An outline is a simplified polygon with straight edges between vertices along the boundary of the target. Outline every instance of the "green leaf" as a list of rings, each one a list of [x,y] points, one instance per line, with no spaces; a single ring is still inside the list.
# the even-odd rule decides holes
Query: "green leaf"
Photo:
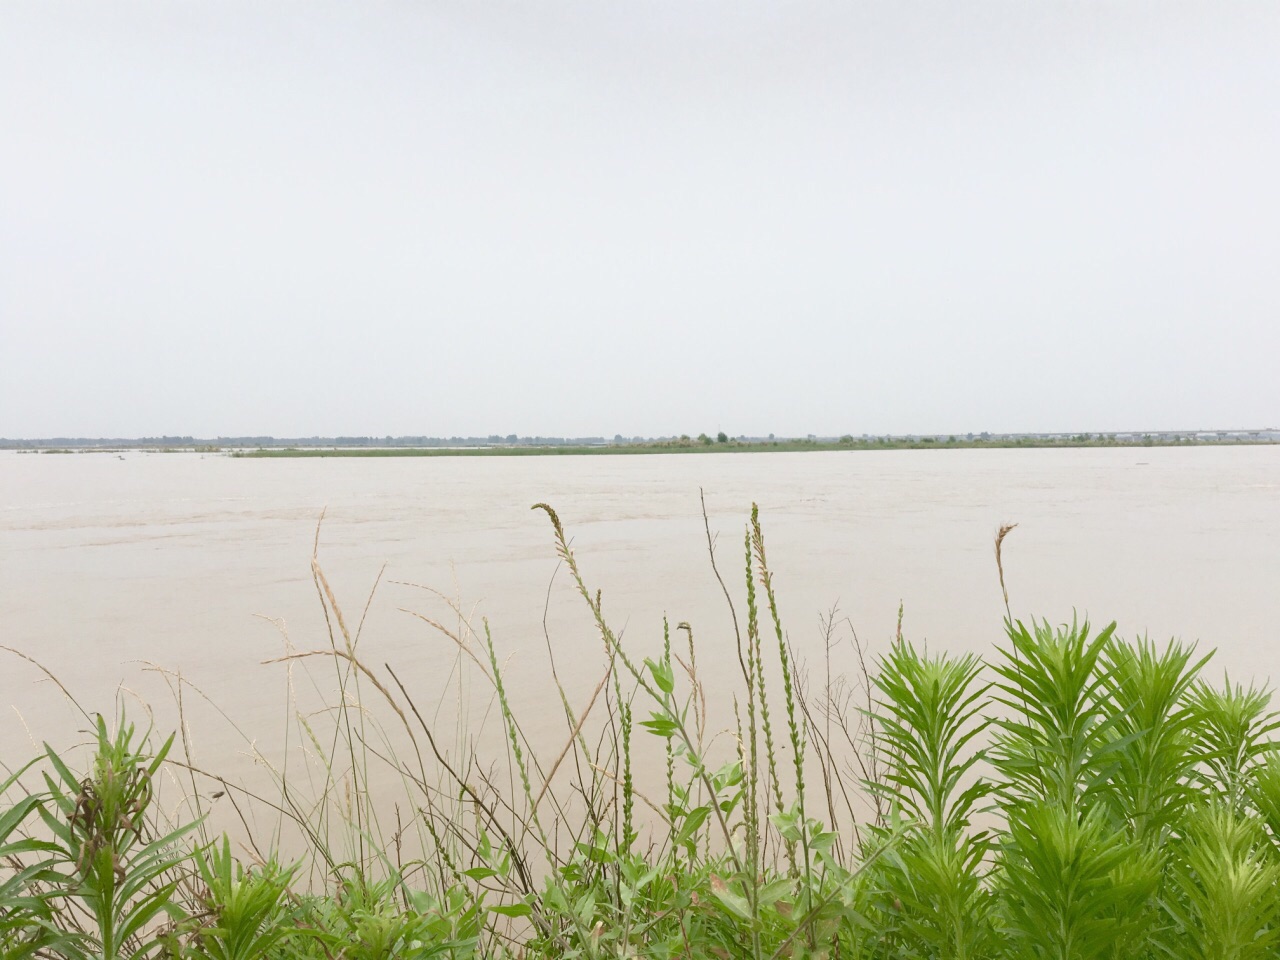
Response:
[[[674,675],[670,664],[656,662],[651,659],[646,658],[645,663],[655,683],[663,693],[670,695],[674,689]]]
[[[701,806],[694,809],[685,817],[673,842],[678,846],[688,846],[698,830],[706,820],[710,813],[710,806]]]
[[[653,713],[650,720],[640,721],[641,725],[657,736],[669,739],[678,733],[678,725],[667,715],[660,713]]]
[[[733,914],[741,919],[749,921],[755,920],[745,896],[735,891],[721,878],[713,874],[710,879],[711,890],[714,897]]]
[[[501,905],[488,907],[489,912],[500,915],[510,917],[527,917],[532,915],[532,908],[526,903],[517,903],[513,904]]]

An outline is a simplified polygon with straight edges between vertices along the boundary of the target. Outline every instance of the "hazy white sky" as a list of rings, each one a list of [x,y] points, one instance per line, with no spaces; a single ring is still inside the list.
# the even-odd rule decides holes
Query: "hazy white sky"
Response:
[[[0,23],[0,436],[511,434],[828,433],[1280,426],[1280,3],[1088,2],[596,0],[557,2],[270,3],[250,2],[60,3],[4,0]]]

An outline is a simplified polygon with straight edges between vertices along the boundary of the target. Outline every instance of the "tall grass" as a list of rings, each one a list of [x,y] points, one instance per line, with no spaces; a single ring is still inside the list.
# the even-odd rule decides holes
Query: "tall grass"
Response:
[[[838,618],[826,618],[820,684],[798,661],[786,630],[757,510],[742,529],[743,605],[721,577],[709,524],[709,557],[733,616],[728,658],[739,678],[722,724],[698,674],[709,658],[689,623],[666,624],[650,657],[623,643],[554,509],[539,503],[559,558],[601,642],[600,679],[587,697],[560,684],[551,642],[547,646],[563,733],[561,749],[538,748],[518,715],[491,628],[452,605],[450,622],[419,615],[453,650],[448,681],[464,718],[469,703],[492,703],[499,737],[488,744],[464,721],[451,729],[403,671],[371,661],[362,647],[364,615],[352,624],[316,558],[312,574],[329,629],[328,645],[276,658],[288,677],[289,749],[267,769],[275,790],[247,790],[198,766],[183,705],[201,693],[185,679],[168,674],[181,715],[177,733],[162,740],[117,713],[112,722],[91,713],[91,751],[81,758],[51,746],[0,784],[0,954],[7,958],[247,958],[690,957],[993,958],[1238,958],[1274,956],[1280,947],[1280,760],[1275,751],[1279,720],[1266,691],[1203,679],[1207,660],[1182,643],[1124,642],[1109,628],[1008,619],[990,658],[922,650],[901,634],[874,660],[855,638],[849,675],[832,669]],[[242,824],[234,839],[213,826],[216,809],[229,804]],[[161,793],[182,786],[181,803],[161,803]],[[652,781],[641,757],[661,756]]]

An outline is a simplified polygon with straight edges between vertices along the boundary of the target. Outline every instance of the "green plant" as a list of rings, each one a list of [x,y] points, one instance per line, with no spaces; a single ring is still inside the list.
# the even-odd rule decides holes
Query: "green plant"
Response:
[[[970,960],[998,956],[995,917],[998,900],[991,888],[987,859],[991,848],[986,834],[975,836],[947,829],[940,833],[927,829],[912,829],[896,847],[888,851],[874,874],[881,889],[876,905],[883,930],[892,931],[892,938],[906,956],[924,956],[947,960]]]
[[[992,762],[1005,781],[1000,790],[1010,801],[1053,803],[1070,812],[1078,811],[1106,786],[1114,770],[1115,754],[1125,743],[1114,734],[1121,718],[1109,708],[1110,669],[1103,657],[1114,633],[1114,623],[1090,639],[1088,622],[1054,630],[1048,623],[1034,624],[1032,631],[1019,622],[1007,624],[1008,650],[1001,650],[1002,658],[991,665],[997,677],[995,700],[1011,714],[998,721],[999,732],[990,755]]]
[[[425,893],[416,894],[407,908],[399,897],[402,882],[396,876],[371,885],[357,878],[349,878],[342,882],[332,900],[309,899],[302,915],[312,933],[311,940],[321,949],[309,951],[311,955],[328,958],[340,956],[347,960],[428,960],[439,957],[461,960],[474,955],[476,916],[457,896],[441,910],[441,904]]]
[[[1230,808],[1238,812],[1242,809],[1251,775],[1278,748],[1271,736],[1280,728],[1280,713],[1267,711],[1272,695],[1267,691],[1232,683],[1225,676],[1222,688],[1215,688],[1204,682],[1196,683],[1189,692],[1188,703],[1195,716],[1197,737],[1197,758],[1202,765],[1204,781],[1221,794]]]
[[[973,746],[992,722],[980,716],[989,684],[978,684],[983,662],[973,655],[954,658],[944,655],[931,657],[918,652],[909,642],[901,641],[880,661],[875,683],[879,694],[872,717],[879,731],[877,742],[883,754],[885,782],[870,784],[870,789],[880,792],[936,837],[957,835],[968,827],[978,802],[992,791],[990,782],[970,775],[986,754]]]
[[[1193,648],[1172,641],[1162,652],[1144,638],[1128,644],[1113,639],[1101,658],[1101,672],[1107,679],[1107,711],[1114,720],[1109,733],[1117,747],[1111,754],[1114,764],[1104,797],[1115,823],[1123,823],[1130,836],[1154,846],[1163,843],[1201,796],[1195,785],[1197,728],[1200,719],[1189,695],[1208,656],[1193,661]]]
[[[1280,882],[1280,867],[1257,822],[1239,816],[1227,806],[1212,804],[1200,811],[1190,822],[1181,855],[1172,861],[1173,888],[1164,905],[1175,922],[1173,955],[1191,960],[1247,960],[1275,956],[1280,936],[1280,907],[1274,894]]]
[[[1160,863],[1157,855],[1111,832],[1101,808],[1082,817],[1053,801],[1037,801],[1010,808],[1007,836],[999,854],[997,888],[1011,958],[1043,960],[1089,960],[1132,956],[1135,943],[1140,943],[1152,921],[1149,901],[1157,887]]]
[[[295,871],[270,862],[260,868],[247,870],[233,859],[228,838],[223,837],[222,842],[207,849],[197,847],[192,854],[204,890],[200,897],[207,915],[196,929],[200,956],[212,960],[254,960],[267,955],[291,938],[298,936],[298,930],[288,922],[290,882]]]
[[[0,861],[12,867],[6,874],[0,874],[0,954],[8,960],[24,960],[64,939],[56,929],[48,895],[42,891],[42,882],[51,878],[50,866],[58,848],[55,844],[24,834],[27,822],[37,817],[43,808],[46,798],[38,794],[23,794],[0,814]],[[0,799],[7,795],[34,761],[9,776],[0,786]]]
[[[887,853],[874,875],[883,890],[878,909],[893,940],[908,954],[959,960],[989,956],[994,937],[991,895],[986,882],[984,862],[991,846],[986,832],[967,832],[978,805],[991,791],[991,783],[974,773],[985,757],[985,751],[975,746],[992,721],[979,716],[989,685],[979,681],[984,664],[975,656],[924,655],[908,642],[900,639],[880,661],[874,680],[877,696],[869,715],[877,730],[876,744],[884,768],[883,779],[866,785],[890,805],[895,821],[905,817],[903,842]]]
[[[134,727],[121,718],[113,734],[100,714],[96,719],[96,750],[90,775],[78,779],[51,746],[45,752],[56,776],[44,775],[55,813],[46,806],[39,806],[40,816],[54,839],[56,864],[47,875],[57,882],[61,899],[82,907],[89,919],[63,948],[66,953],[109,960],[143,958],[166,938],[161,921],[177,922],[187,915],[175,896],[180,881],[190,872],[189,853],[177,843],[198,826],[191,822],[154,838],[148,816],[153,795],[153,778],[172,745],[173,735],[150,757],[136,748]]]

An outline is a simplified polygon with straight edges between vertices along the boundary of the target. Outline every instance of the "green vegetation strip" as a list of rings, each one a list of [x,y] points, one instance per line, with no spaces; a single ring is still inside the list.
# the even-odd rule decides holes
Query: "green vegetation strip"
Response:
[[[900,636],[870,662],[852,636],[851,676],[841,680],[831,658],[837,639],[827,623],[824,661],[805,671],[786,638],[757,513],[744,526],[733,563],[744,576],[746,603],[734,609],[731,634],[709,648],[685,622],[650,639],[648,658],[621,643],[554,510],[543,504],[556,551],[599,634],[602,676],[590,697],[557,686],[564,749],[538,756],[510,702],[506,672],[485,622],[469,632],[428,622],[449,638],[460,689],[497,706],[502,749],[477,757],[471,730],[450,735],[436,726],[458,703],[420,705],[395,669],[366,659],[318,562],[312,567],[333,635],[329,646],[280,658],[331,694],[329,709],[288,705],[306,764],[270,770],[279,793],[251,793],[197,767],[186,739],[157,744],[119,715],[114,725],[85,711],[93,746],[81,763],[50,746],[0,784],[0,957],[81,960],[310,960],[646,958],[1049,960],[1264,960],[1280,952],[1280,719],[1265,690],[1206,679],[1208,659],[1181,642],[1122,641],[1112,629],[1009,620],[988,657],[921,648]],[[704,664],[735,681],[731,718],[714,717],[699,677]],[[207,820],[215,801],[260,832],[234,844]],[[400,797],[372,796],[370,771],[379,767],[404,788]],[[654,777],[638,779],[633,759],[644,749],[661,758]],[[302,838],[302,855],[282,863],[284,832]],[[184,784],[181,802],[159,792]]]
[[[843,451],[957,449],[997,449],[1169,447],[1271,444],[1275,441],[1255,440],[1136,439],[1132,440],[1100,439],[1043,439],[1031,438],[982,440],[921,438],[915,439],[858,439],[831,442],[799,440],[748,442],[737,441],[704,443],[681,441],[583,446],[559,445],[497,445],[490,447],[353,447],[316,448],[298,447],[233,451],[230,456],[240,458],[373,457],[561,456],[808,452]]]

